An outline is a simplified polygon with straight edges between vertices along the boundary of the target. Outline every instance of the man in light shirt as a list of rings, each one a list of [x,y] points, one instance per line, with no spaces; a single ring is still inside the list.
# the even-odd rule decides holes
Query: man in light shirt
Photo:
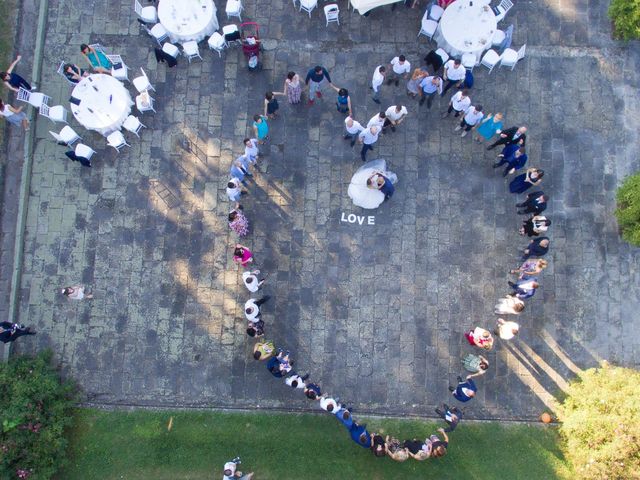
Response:
[[[437,76],[427,76],[419,84],[420,88],[421,100],[419,101],[419,105],[423,105],[428,96],[427,106],[430,110],[433,100],[433,96],[436,92],[442,95],[443,87],[443,82],[441,78]]]
[[[443,90],[442,95],[443,95],[453,86],[455,86],[465,79],[466,73],[466,68],[462,65],[460,60],[456,59],[451,59],[445,63],[444,68],[444,79],[447,83]]]
[[[391,69],[387,84],[395,83],[395,86],[398,86],[400,78],[407,79],[410,73],[411,65],[406,59],[405,55],[400,55],[393,58],[390,63],[390,67]]]
[[[390,125],[393,132],[397,131],[396,130],[396,126],[402,123],[408,112],[405,106],[398,104],[399,105],[390,106],[385,112],[386,118]]]
[[[367,128],[372,126],[376,126],[381,133],[382,134],[384,130],[389,123],[386,117],[386,112],[379,112],[372,117],[367,124]]]
[[[355,120],[349,115],[345,119],[345,127],[347,132],[344,136],[345,140],[351,139],[351,147],[353,147],[359,134],[364,128],[360,123]]]
[[[455,131],[463,130],[460,137],[465,137],[468,133],[471,130],[480,124],[480,123],[484,117],[483,111],[483,106],[477,105],[479,106],[472,106],[468,107],[463,118],[461,122],[455,129]]]
[[[361,158],[363,162],[366,162],[366,155],[368,150],[373,150],[373,144],[378,140],[379,134],[379,129],[375,126],[371,126],[361,131],[358,137],[360,141],[363,145],[361,152]]]
[[[379,96],[380,94],[380,89],[384,82],[386,74],[386,68],[380,64],[376,68],[373,74],[371,85],[371,89],[373,90],[373,96],[372,98],[375,103],[380,104]]]
[[[260,274],[260,270],[256,270],[252,271],[247,271],[243,272],[242,276],[245,286],[250,292],[254,293],[258,291],[265,281],[265,278],[259,280],[258,275]]]
[[[259,157],[258,140],[254,138],[253,139],[249,138],[244,138],[243,142],[245,146],[245,155],[251,163],[255,163]]]
[[[471,104],[471,99],[470,99],[468,90],[464,89],[454,94],[451,99],[449,105],[447,112],[443,113],[442,118],[448,117],[451,113],[455,111],[454,117],[458,117],[462,113],[466,111]]]

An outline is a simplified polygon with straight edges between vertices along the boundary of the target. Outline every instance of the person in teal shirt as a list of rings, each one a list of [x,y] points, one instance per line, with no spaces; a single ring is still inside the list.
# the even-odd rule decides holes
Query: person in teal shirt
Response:
[[[259,143],[262,144],[270,137],[268,136],[269,128],[267,122],[267,117],[263,115],[257,115],[253,116],[254,120],[253,127],[254,131]]]
[[[503,117],[501,113],[497,113],[493,115],[488,115],[485,119],[476,130],[477,136],[476,134],[475,140],[479,143],[490,140],[495,135],[501,132],[503,125],[502,121]]]
[[[111,73],[112,64],[103,52],[97,50],[85,44],[81,44],[81,52],[93,69],[97,72],[107,74]]]

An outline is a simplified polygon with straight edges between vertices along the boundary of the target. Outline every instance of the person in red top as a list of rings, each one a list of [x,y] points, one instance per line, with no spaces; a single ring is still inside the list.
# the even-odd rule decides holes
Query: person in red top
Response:
[[[249,263],[253,262],[253,255],[251,251],[247,247],[240,244],[236,244],[233,257],[233,261],[240,264],[244,267],[248,265]]]

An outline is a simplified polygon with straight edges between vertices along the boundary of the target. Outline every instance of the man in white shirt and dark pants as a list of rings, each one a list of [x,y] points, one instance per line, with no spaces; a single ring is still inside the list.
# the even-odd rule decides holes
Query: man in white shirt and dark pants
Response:
[[[373,144],[378,140],[379,132],[379,128],[375,126],[371,126],[359,133],[359,140],[363,145],[361,152],[361,158],[363,162],[366,162],[366,155],[368,150],[373,150]]]
[[[344,140],[351,139],[351,147],[353,147],[359,134],[364,128],[360,123],[355,120],[349,115],[345,119],[345,127],[347,132],[344,136]]]
[[[443,95],[453,86],[457,85],[465,79],[466,73],[466,68],[462,65],[460,60],[456,59],[451,59],[445,63],[444,68],[444,79],[447,83],[443,90],[442,95]]]
[[[465,114],[461,122],[455,129],[455,131],[459,131],[461,128],[465,130],[461,133],[461,137],[465,137],[471,129],[475,128],[482,120],[484,117],[483,111],[483,106],[477,105],[479,106],[470,106],[465,112]]]
[[[385,111],[386,118],[390,125],[393,132],[397,131],[396,130],[396,126],[402,123],[408,112],[405,106],[399,104],[397,105],[391,106]]]
[[[395,81],[395,86],[398,86],[400,78],[407,79],[410,73],[411,65],[406,59],[405,55],[400,55],[395,57],[391,60],[390,65],[391,70],[387,83],[389,85]]]
[[[372,98],[375,103],[379,104],[381,103],[379,99],[380,91],[381,86],[383,85],[386,74],[386,69],[384,66],[380,65],[376,67],[373,75],[371,84],[371,88],[373,91],[373,98]]]
[[[467,89],[459,91],[452,96],[447,112],[442,114],[442,118],[446,118],[455,110],[455,117],[457,117],[462,113],[466,111],[471,104],[471,100],[468,93]]]

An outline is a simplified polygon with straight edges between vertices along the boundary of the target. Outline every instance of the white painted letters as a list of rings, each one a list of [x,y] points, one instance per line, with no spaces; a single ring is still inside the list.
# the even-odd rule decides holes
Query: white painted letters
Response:
[[[375,216],[364,216],[356,215],[351,213],[351,214],[346,215],[345,212],[341,212],[341,216],[340,221],[343,222],[353,224],[357,223],[359,225],[363,225],[366,218],[366,225],[375,225]]]

